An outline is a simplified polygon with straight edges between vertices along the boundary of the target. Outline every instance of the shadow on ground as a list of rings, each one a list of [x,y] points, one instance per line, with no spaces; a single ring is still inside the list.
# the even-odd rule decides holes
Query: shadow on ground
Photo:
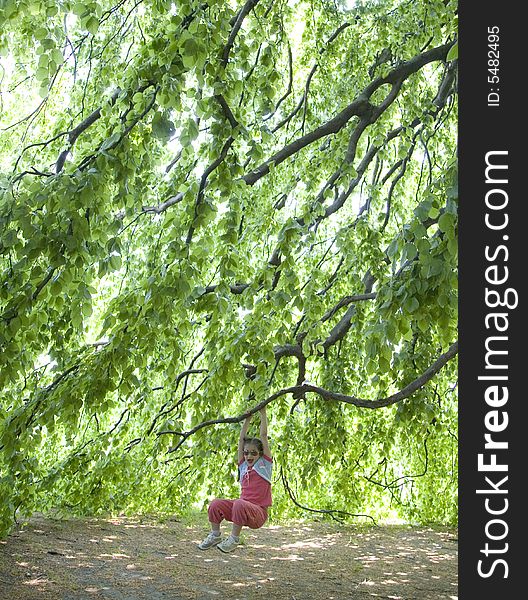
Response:
[[[368,527],[320,523],[291,526],[268,526],[256,531],[245,530],[242,545],[230,554],[222,554],[216,547],[202,552],[195,546],[207,532],[206,528],[191,526],[172,520],[162,523],[152,520],[122,517],[113,519],[55,520],[35,518],[0,543],[0,599],[5,600],[277,600],[360,600],[371,598],[401,600],[456,600],[458,596],[457,551],[457,530],[439,528],[390,526]]]

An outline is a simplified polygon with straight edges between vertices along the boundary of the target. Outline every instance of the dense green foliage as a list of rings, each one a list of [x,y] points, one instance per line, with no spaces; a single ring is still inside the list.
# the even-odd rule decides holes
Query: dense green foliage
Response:
[[[211,496],[237,494],[234,459],[241,419],[267,403],[275,459],[274,516],[307,514],[308,509],[421,521],[455,522],[457,507],[456,357],[457,313],[456,4],[450,0],[336,2],[324,0],[203,0],[4,0],[0,5],[0,448],[0,530],[7,531],[15,514],[55,508],[86,514],[108,511],[174,511],[203,506]]]

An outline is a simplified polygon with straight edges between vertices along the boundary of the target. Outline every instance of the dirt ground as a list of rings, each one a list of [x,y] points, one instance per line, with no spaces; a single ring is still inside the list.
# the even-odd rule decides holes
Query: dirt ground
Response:
[[[300,523],[288,526],[268,525],[257,531],[243,530],[242,544],[232,554],[223,554],[216,547],[202,552],[195,546],[207,532],[206,521],[199,526],[173,520],[163,522],[145,518],[127,518],[66,520],[62,521],[35,517],[0,543],[0,600],[341,600],[387,599],[402,600],[456,600],[458,596],[457,531],[452,529],[398,526],[365,527],[327,523]]]

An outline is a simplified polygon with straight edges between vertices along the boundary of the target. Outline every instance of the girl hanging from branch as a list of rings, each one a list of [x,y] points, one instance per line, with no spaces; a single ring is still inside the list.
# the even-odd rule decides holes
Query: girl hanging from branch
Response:
[[[252,415],[246,417],[241,430],[238,445],[238,467],[241,490],[240,499],[214,499],[208,507],[208,516],[211,527],[211,531],[207,536],[197,547],[202,550],[215,546],[223,552],[232,552],[239,543],[241,530],[244,525],[254,530],[262,527],[268,517],[268,508],[272,503],[271,486],[272,462],[267,433],[267,420],[266,407],[260,408],[260,438],[246,438]],[[230,535],[222,541],[220,531],[220,525],[223,520],[232,522],[232,530]]]

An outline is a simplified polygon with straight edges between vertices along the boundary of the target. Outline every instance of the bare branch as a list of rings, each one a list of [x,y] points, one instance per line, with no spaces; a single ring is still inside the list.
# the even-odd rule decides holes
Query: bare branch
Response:
[[[303,510],[319,514],[328,515],[333,519],[341,522],[343,521],[342,516],[355,517],[364,517],[370,519],[373,523],[377,525],[376,521],[372,516],[364,514],[356,514],[338,509],[313,509],[300,504],[293,493],[284,473],[284,471],[281,466],[280,473],[284,487],[293,503]]]

